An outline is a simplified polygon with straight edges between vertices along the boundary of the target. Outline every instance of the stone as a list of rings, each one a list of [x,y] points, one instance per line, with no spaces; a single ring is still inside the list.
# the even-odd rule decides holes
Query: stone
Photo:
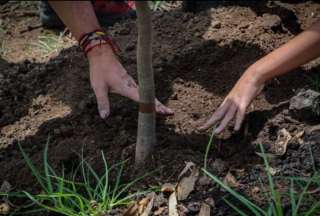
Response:
[[[289,110],[292,116],[300,120],[311,120],[316,117],[320,117],[320,93],[309,89],[308,90],[302,89],[302,90],[298,92],[295,96],[290,99],[290,103]]]

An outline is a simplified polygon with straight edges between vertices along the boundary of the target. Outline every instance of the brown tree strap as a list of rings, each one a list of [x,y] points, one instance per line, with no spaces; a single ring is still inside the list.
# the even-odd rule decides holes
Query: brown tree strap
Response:
[[[151,113],[155,112],[155,103],[141,103],[140,101],[139,106],[139,112],[144,113]]]

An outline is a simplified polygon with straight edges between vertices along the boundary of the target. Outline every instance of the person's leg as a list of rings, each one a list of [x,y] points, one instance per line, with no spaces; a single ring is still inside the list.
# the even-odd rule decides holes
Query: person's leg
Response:
[[[92,0],[91,2],[94,8],[95,12],[100,24],[104,27],[108,27],[121,20],[129,18],[135,18],[136,16],[134,1],[112,1]],[[64,24],[62,22],[48,3],[47,1],[41,1],[39,6],[40,14],[40,20],[44,28],[57,28],[59,29],[64,28]]]

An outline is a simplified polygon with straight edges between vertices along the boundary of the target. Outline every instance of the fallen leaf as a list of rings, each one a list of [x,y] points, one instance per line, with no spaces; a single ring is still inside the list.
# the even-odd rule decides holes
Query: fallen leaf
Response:
[[[281,156],[285,154],[287,150],[287,147],[288,143],[292,138],[292,137],[288,131],[284,128],[278,132],[278,136],[276,141],[275,142],[275,146],[274,151],[275,149],[275,154]]]
[[[162,193],[170,193],[170,194],[175,191],[175,186],[173,184],[169,183],[166,183],[162,185],[161,190]]]
[[[187,172],[192,170],[192,168],[196,166],[195,165],[193,162],[186,162],[186,165],[179,175],[178,178],[179,181]]]
[[[210,216],[210,210],[211,210],[209,205],[205,203],[202,203],[199,214],[197,215],[200,216]]]
[[[296,133],[295,137],[298,138],[300,138],[304,135],[305,131],[303,130],[301,131],[297,133]]]
[[[139,212],[139,206],[137,202],[134,203],[130,205],[129,206],[128,208],[123,215],[124,216],[137,216]]]
[[[230,170],[225,177],[223,181],[224,183],[225,184],[231,187],[238,187],[240,185],[236,179],[231,173]]]
[[[184,174],[182,175],[180,174],[181,177],[179,182],[176,187],[177,197],[178,200],[185,200],[194,189],[195,185],[196,182],[199,176],[199,169],[191,162],[188,163],[190,164],[187,163],[185,168],[182,173]],[[189,175],[187,175],[188,170],[190,170],[191,171]]]
[[[144,210],[141,214],[141,216],[149,216],[153,207],[154,203],[154,200],[156,195],[154,192],[148,195],[148,197],[149,201],[147,205],[146,205]]]
[[[0,215],[5,215],[9,214],[10,210],[10,208],[9,204],[5,203],[1,203],[3,204],[0,204]]]
[[[179,216],[177,208],[177,200],[176,193],[174,192],[170,195],[169,200],[169,216]]]
[[[154,213],[155,216],[162,215],[163,213],[166,209],[166,207],[161,207],[157,209]]]

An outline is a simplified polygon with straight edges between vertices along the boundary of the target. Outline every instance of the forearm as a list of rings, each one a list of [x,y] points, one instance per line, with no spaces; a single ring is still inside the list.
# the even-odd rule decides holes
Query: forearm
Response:
[[[285,73],[302,65],[320,56],[320,21],[319,21],[307,30],[303,32],[294,38],[290,41],[261,59],[254,64],[247,70],[246,75],[253,77],[259,83],[263,83],[268,80],[272,79],[272,78]]]
[[[79,39],[82,34],[95,30],[100,27],[92,5],[90,1],[48,1],[60,18],[69,29],[75,38]]]

